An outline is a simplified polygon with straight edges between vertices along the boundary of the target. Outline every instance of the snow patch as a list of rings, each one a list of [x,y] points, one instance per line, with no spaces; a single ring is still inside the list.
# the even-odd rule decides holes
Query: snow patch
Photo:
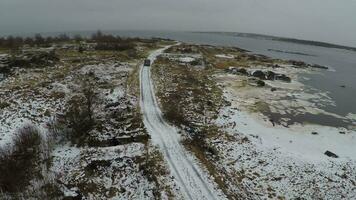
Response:
[[[234,55],[226,54],[218,54],[216,55],[215,56],[215,57],[220,58],[229,59],[233,59],[234,57]]]

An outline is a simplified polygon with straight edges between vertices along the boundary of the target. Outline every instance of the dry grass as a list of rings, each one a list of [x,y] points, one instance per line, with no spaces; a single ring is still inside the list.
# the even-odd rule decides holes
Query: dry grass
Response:
[[[178,126],[183,125],[190,126],[192,122],[200,122],[208,120],[215,117],[219,108],[223,104],[222,92],[211,78],[213,71],[208,69],[196,69],[192,67],[180,66],[169,60],[161,58],[159,58],[154,66],[152,66],[153,77],[155,81],[157,90],[157,96],[159,97],[164,116],[169,121]]]

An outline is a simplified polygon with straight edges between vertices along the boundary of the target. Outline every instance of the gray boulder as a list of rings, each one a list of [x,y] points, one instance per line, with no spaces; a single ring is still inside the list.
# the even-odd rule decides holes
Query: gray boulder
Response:
[[[275,73],[272,71],[267,71],[265,74],[265,78],[268,80],[275,80],[276,73]]]
[[[251,73],[253,74],[250,74],[254,77],[261,78],[259,79],[265,80],[266,75],[265,74],[264,72],[260,70],[257,70]]]
[[[278,80],[290,83],[291,82],[291,78],[283,74],[279,74],[275,76],[275,80]]]

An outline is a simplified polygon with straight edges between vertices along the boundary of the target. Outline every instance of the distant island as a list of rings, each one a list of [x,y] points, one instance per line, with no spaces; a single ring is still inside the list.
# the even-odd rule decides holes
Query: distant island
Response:
[[[259,39],[270,40],[286,42],[299,44],[317,46],[329,48],[343,49],[345,50],[356,51],[356,47],[352,47],[341,45],[333,44],[324,42],[307,40],[298,39],[292,38],[280,37],[268,35],[251,33],[228,32],[195,32],[198,33],[204,33],[219,34],[231,36],[240,37],[254,38]]]
[[[316,55],[303,53],[301,52],[289,51],[285,51],[277,49],[268,49],[268,51],[271,51],[281,53],[292,54],[305,56],[309,56],[316,57]]]

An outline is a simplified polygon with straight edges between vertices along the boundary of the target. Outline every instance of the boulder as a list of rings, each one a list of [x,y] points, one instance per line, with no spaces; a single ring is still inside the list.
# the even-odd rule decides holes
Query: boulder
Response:
[[[258,70],[254,71],[251,75],[254,77],[261,78],[259,79],[265,80],[266,75],[265,74],[264,72],[260,70]]]
[[[324,69],[328,69],[328,67],[316,64],[312,65],[310,65],[311,68]]]
[[[262,87],[266,86],[265,85],[265,82],[261,80],[258,80],[257,82],[257,86]]]
[[[252,71],[251,76],[261,79],[259,80],[278,80],[286,82],[291,82],[291,78],[283,74],[278,74],[272,71],[263,72],[262,70],[257,70],[253,72]]]
[[[237,68],[237,72],[242,75],[248,75],[248,73],[246,69],[244,68]]]
[[[105,106],[106,110],[107,108],[116,107],[120,105],[120,102],[113,102],[115,103],[110,103],[106,105]]]
[[[228,67],[230,68],[226,69],[226,72],[229,73],[233,74],[237,74],[237,68],[233,67]]]
[[[226,70],[228,73],[243,75],[248,75],[248,73],[246,69],[245,68],[241,68],[231,67]]]
[[[276,75],[277,74],[272,71],[267,71],[265,74],[265,78],[268,80],[274,80]]]
[[[340,157],[339,156],[332,152],[327,150],[324,154],[328,156],[329,157],[336,158]]]
[[[306,67],[307,66],[305,62],[301,61],[297,61],[291,60],[290,63],[295,66],[300,67]]]
[[[279,74],[275,76],[275,80],[281,80],[279,81],[289,82],[290,83],[291,82],[291,78],[283,74]]]

